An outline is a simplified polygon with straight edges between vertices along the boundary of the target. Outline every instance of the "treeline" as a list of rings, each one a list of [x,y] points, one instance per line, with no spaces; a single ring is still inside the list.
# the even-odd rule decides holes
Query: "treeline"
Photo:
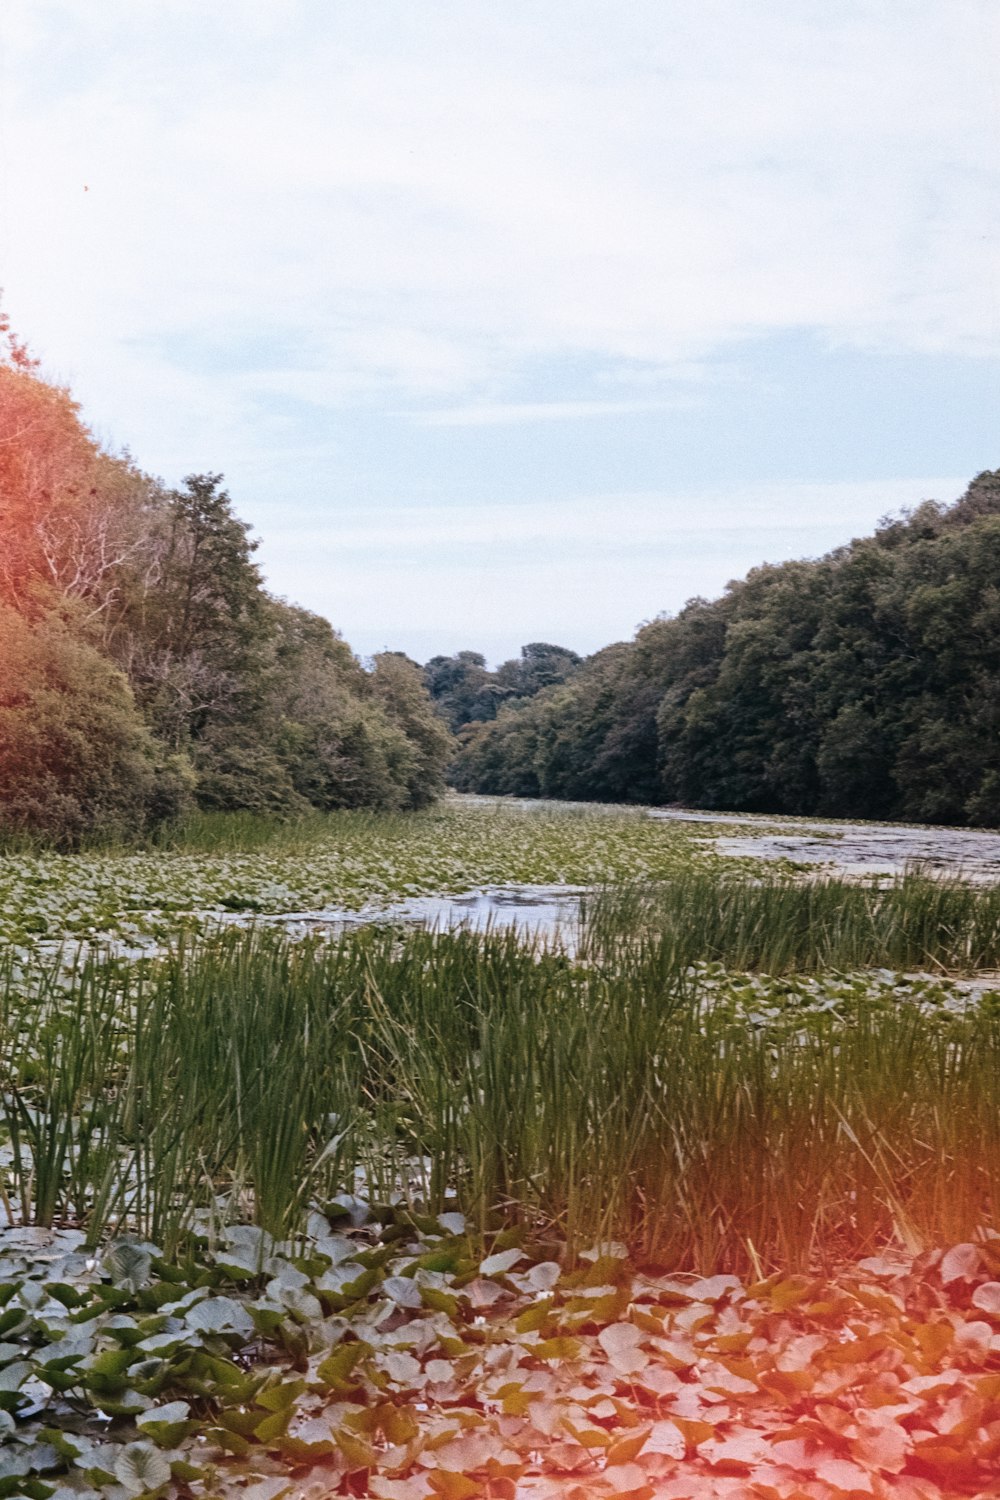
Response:
[[[469,724],[494,720],[502,706],[520,703],[545,689],[565,682],[582,663],[582,658],[570,649],[538,641],[521,647],[520,657],[503,662],[494,672],[487,669],[484,655],[465,649],[452,656],[435,656],[423,668],[424,680],[439,712],[454,733]]]
[[[1000,826],[1000,471],[979,474],[962,498],[950,506],[930,501],[818,560],[760,566],[714,601],[693,598],[676,617],[660,618],[640,629],[634,641],[610,646],[589,658],[562,684],[500,707],[492,721],[467,724],[450,778],[460,789],[513,795],[686,804],[706,808]]]
[[[0,833],[38,834],[68,848],[92,837],[134,837],[191,806],[286,814],[311,808],[418,807],[437,796],[454,742],[432,705],[417,665],[392,652],[378,656],[368,672],[325,619],[270,596],[263,587],[247,525],[238,519],[218,474],[193,475],[172,490],[96,443],[67,390],[46,382],[0,315]]]

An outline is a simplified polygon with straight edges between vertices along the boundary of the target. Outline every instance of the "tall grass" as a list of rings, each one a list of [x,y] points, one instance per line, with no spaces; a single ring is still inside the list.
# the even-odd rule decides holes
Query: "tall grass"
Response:
[[[155,846],[177,852],[201,854],[243,854],[263,851],[291,853],[344,837],[357,838],[368,832],[391,838],[393,831],[409,830],[419,815],[367,809],[331,812],[309,811],[285,817],[249,811],[223,812],[194,811],[164,826],[155,835]]]
[[[603,928],[604,961],[578,964],[504,934],[363,929],[329,942],[293,942],[273,931],[233,932],[134,968],[84,962],[61,984],[54,970],[27,988],[11,964],[0,972],[0,1082],[13,1159],[5,1177],[8,1199],[36,1222],[85,1222],[94,1241],[109,1227],[128,1226],[170,1248],[180,1243],[196,1207],[254,1218],[277,1235],[293,1234],[308,1204],[355,1188],[359,1171],[375,1196],[401,1192],[430,1211],[461,1205],[478,1233],[518,1225],[555,1234],[574,1251],[604,1237],[625,1238],[646,1262],[701,1269],[805,1265],[871,1249],[893,1234],[913,1243],[960,1239],[996,1221],[1000,1184],[1000,1017],[988,1004],[963,1016],[931,1015],[914,1005],[889,1006],[862,992],[846,1014],[815,1012],[752,1023],[718,986],[707,992],[689,970],[693,944],[650,935],[638,939]],[[794,950],[752,933],[753,887],[742,905],[727,892],[713,910],[743,914],[718,952],[780,956]]]
[[[901,970],[925,969],[962,975],[1000,967],[1000,886],[975,887],[957,877],[932,879],[912,870],[884,885],[866,885],[827,875],[812,879],[764,868],[752,878],[741,872],[726,874],[695,866],[659,883],[610,887],[588,899],[583,910],[587,952],[594,960],[622,964],[626,954],[637,954],[644,966],[658,961],[668,967],[715,961],[737,970],[759,970],[773,974],[886,967]]]
[[[447,800],[415,813],[368,809],[341,809],[330,812],[310,811],[286,816],[248,811],[223,812],[193,811],[159,829],[154,838],[155,846],[177,852],[201,854],[250,853],[260,851],[291,853],[331,842],[361,843],[367,839],[412,841],[415,830],[453,814],[453,804]],[[481,818],[501,825],[522,822],[544,834],[554,828],[582,825],[586,828],[610,824],[642,825],[647,819],[647,809],[615,804],[521,802],[489,798],[478,804],[472,799],[462,799],[461,810],[467,817],[473,804]]]

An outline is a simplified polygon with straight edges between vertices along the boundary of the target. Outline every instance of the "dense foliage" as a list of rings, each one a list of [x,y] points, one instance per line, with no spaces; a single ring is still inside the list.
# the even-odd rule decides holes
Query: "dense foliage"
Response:
[[[955,505],[930,502],[818,560],[760,566],[714,601],[694,599],[674,618],[659,618],[642,628],[633,642],[609,647],[588,659],[569,680],[521,703],[503,705],[493,722],[466,727],[454,778],[462,789],[519,795],[683,803],[713,808],[993,825],[1000,823],[1000,475],[1000,471],[981,473]]]
[[[460,651],[453,656],[435,656],[424,666],[424,680],[438,710],[454,733],[469,723],[493,720],[503,704],[518,703],[567,680],[581,663],[581,657],[567,648],[545,642],[535,642],[522,647],[520,657],[504,661],[494,672],[487,669],[484,655],[470,650]]]
[[[256,546],[216,474],[190,475],[176,491],[141,473],[128,458],[109,454],[90,436],[68,391],[45,382],[0,317],[6,351],[0,369],[0,833],[48,838],[69,847],[86,838],[141,832],[175,813],[192,797],[203,807],[286,813],[358,806],[405,808],[423,805],[440,793],[452,739],[431,704],[418,667],[401,657],[381,658],[367,672],[326,620],[267,595],[252,555]]]

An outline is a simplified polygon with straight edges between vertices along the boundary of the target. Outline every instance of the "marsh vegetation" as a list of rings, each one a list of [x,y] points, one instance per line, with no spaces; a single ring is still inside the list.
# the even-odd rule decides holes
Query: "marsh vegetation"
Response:
[[[11,1423],[0,1483],[35,1500],[96,1496],[367,1493],[393,1500],[537,1493],[553,1462],[603,1494],[651,1495],[683,1474],[711,1486],[767,1470],[833,1495],[846,1475],[924,1474],[920,1500],[966,1491],[985,1472],[974,1450],[966,1489],[933,1488],[952,1458],[918,1454],[914,1423],[898,1420],[891,1450],[862,1431],[796,1468],[782,1458],[793,1390],[766,1372],[810,1338],[809,1380],[818,1382],[842,1316],[884,1348],[926,1325],[910,1375],[939,1370],[942,1387],[992,1363],[993,1234],[1000,1191],[1000,1001],[983,975],[1000,967],[1000,889],[916,873],[866,883],[716,855],[712,827],[651,820],[640,810],[451,803],[417,814],[346,812],[277,824],[254,815],[196,815],[147,852],[7,855],[5,941],[0,967],[0,1197],[5,1215],[0,1402]],[[585,887],[571,944],[513,928],[437,930],[390,919],[399,899],[518,881]],[[842,1384],[850,1403],[870,1378],[860,1346]],[[922,1387],[913,1409],[933,1424],[936,1397]],[[353,907],[367,920],[345,929],[332,916]],[[743,1386],[756,1392],[753,1419],[741,1410]]]

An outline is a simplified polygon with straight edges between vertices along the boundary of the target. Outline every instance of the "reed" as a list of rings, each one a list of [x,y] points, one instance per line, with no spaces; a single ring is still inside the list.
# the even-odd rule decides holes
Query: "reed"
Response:
[[[882,892],[770,882],[729,887],[689,878],[674,883],[675,910],[664,890],[605,894],[593,909],[585,963],[502,934],[364,929],[327,941],[294,942],[275,930],[237,931],[175,948],[165,959],[129,966],[83,961],[70,972],[39,969],[29,986],[10,961],[0,968],[0,1054],[4,1121],[12,1149],[4,1187],[13,1211],[36,1223],[85,1222],[92,1240],[123,1225],[175,1250],[198,1209],[256,1221],[280,1237],[295,1233],[309,1205],[365,1183],[373,1197],[400,1194],[431,1213],[459,1205],[482,1236],[502,1227],[558,1236],[571,1254],[602,1238],[624,1239],[645,1263],[703,1270],[811,1266],[875,1249],[893,1235],[911,1244],[955,1242],[997,1222],[1000,1169],[1000,1014],[989,1000],[958,1015],[913,1000],[890,1002],[874,982],[839,986],[835,1005],[779,980],[747,981],[697,966],[704,959],[814,969],[809,921],[826,966],[859,956],[954,963],[993,954],[996,900],[989,893],[929,892],[910,879]],[[915,933],[894,934],[892,921],[921,914]]]
[[[796,873],[764,868],[751,878],[742,870],[730,874],[694,865],[661,881],[609,886],[586,901],[584,913],[587,952],[594,961],[628,962],[628,954],[640,953],[642,964],[718,962],[737,970],[759,970],[769,973],[816,973],[881,968],[969,974],[1000,967],[1000,886],[976,887],[958,877],[930,878],[914,869],[885,884],[864,884],[830,876],[807,879]]]

